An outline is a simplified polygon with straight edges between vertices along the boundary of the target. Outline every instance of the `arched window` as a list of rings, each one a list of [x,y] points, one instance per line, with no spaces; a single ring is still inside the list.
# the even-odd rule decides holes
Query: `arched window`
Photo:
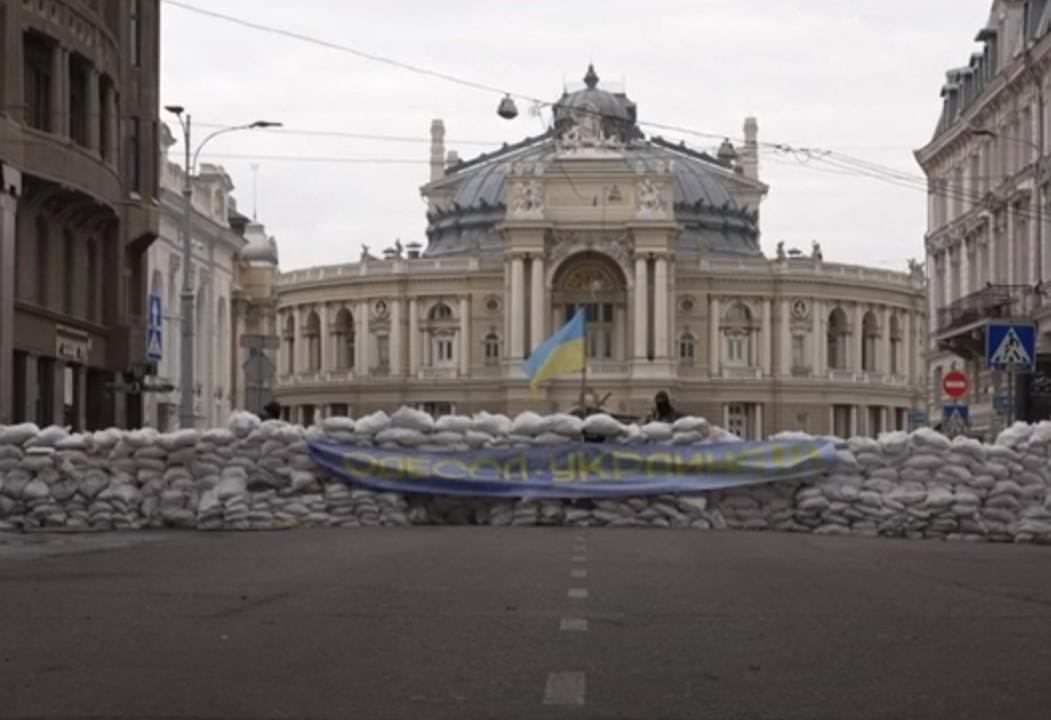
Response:
[[[303,335],[307,350],[306,367],[306,371],[316,371],[321,369],[320,332],[320,319],[318,315],[315,311],[311,311],[307,318],[304,326]]]
[[[846,314],[843,309],[837,307],[831,311],[828,321],[827,342],[827,360],[829,369],[847,369],[847,349],[849,333],[849,328]]]
[[[499,365],[500,361],[500,340],[498,334],[491,332],[484,338],[485,356],[485,364],[491,366]]]
[[[862,341],[862,356],[861,361],[863,371],[877,371],[877,347],[880,331],[875,315],[870,311],[865,314],[863,319],[862,330],[863,334]]]
[[[336,349],[335,354],[336,368],[341,369],[353,369],[355,365],[355,343],[356,339],[354,318],[352,313],[346,308],[342,308],[336,316],[333,335]]]
[[[585,308],[588,357],[595,360],[614,361],[623,359],[627,353],[628,328],[627,323],[627,283],[622,269],[606,255],[592,252],[586,252],[574,256],[559,267],[553,281],[552,307],[556,315],[556,325],[569,321],[580,307]]]
[[[723,317],[722,323],[723,345],[723,360],[728,367],[749,367],[753,364],[752,343],[753,334],[756,330],[751,312],[747,306],[740,302],[736,302],[728,308]]]
[[[903,335],[900,318],[897,314],[893,314],[890,320],[890,364],[889,373],[896,376],[900,371],[900,360]]]
[[[682,334],[679,339],[679,362],[680,366],[691,367],[695,364],[696,349],[694,336],[688,331]]]
[[[36,291],[36,299],[38,306],[47,307],[49,303],[49,284],[48,280],[50,259],[49,246],[50,241],[46,219],[41,215],[36,218],[36,265],[35,269]]]
[[[285,320],[283,336],[285,356],[285,370],[286,374],[292,374],[296,372],[295,353],[295,319],[293,311],[290,310]]]
[[[448,321],[453,319],[453,313],[450,307],[446,304],[442,302],[438,302],[431,310],[429,314],[429,319],[432,321]]]

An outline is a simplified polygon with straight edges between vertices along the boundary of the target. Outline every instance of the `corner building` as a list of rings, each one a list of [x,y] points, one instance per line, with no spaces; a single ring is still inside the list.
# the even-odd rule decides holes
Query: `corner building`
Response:
[[[142,398],[127,391],[133,366],[145,360],[145,254],[156,235],[159,2],[155,0],[0,0],[0,339],[0,424],[24,421],[71,426],[78,430],[138,425],[142,418]]]
[[[276,309],[280,338],[278,399],[294,419],[309,423],[321,414],[358,413],[410,404],[434,413],[571,409],[579,400],[580,377],[562,377],[531,393],[520,365],[579,306],[587,307],[588,389],[609,411],[644,415],[658,390],[669,390],[678,408],[706,416],[749,438],[788,428],[845,434],[905,427],[909,410],[923,402],[922,336],[925,321],[922,276],[823,262],[819,249],[810,256],[780,250],[769,260],[760,250],[759,205],[769,189],[759,179],[756,121],[747,119],[743,148],[724,142],[716,157],[641,132],[634,104],[620,91],[605,89],[591,67],[581,88],[559,98],[550,131],[466,162],[445,152],[442,122],[432,123],[431,179],[421,190],[429,205],[426,246],[394,247],[377,259],[366,250],[359,262],[279,274]]]

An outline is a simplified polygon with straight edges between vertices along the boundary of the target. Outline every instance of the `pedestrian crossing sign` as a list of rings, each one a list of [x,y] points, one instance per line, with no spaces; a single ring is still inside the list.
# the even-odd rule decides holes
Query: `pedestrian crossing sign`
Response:
[[[1023,323],[993,323],[988,326],[986,337],[986,357],[988,368],[994,370],[1017,372],[1031,372],[1035,369],[1036,346],[1036,334],[1034,325]]]
[[[161,329],[150,327],[147,333],[147,356],[151,361],[160,362],[163,357]]]

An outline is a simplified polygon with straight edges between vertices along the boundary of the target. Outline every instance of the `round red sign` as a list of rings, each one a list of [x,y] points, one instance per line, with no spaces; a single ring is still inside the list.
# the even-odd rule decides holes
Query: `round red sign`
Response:
[[[957,370],[953,370],[946,374],[943,380],[943,389],[946,395],[953,398],[958,398],[963,396],[967,393],[968,387],[968,380],[964,373]]]

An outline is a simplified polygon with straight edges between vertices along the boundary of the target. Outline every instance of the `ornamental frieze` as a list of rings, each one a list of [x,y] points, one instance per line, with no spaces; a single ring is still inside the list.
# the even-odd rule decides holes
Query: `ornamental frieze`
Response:
[[[588,251],[601,253],[615,260],[621,267],[627,276],[631,275],[632,240],[629,233],[612,234],[599,231],[554,230],[547,233],[545,240],[546,254],[550,261],[556,264],[573,254]]]

